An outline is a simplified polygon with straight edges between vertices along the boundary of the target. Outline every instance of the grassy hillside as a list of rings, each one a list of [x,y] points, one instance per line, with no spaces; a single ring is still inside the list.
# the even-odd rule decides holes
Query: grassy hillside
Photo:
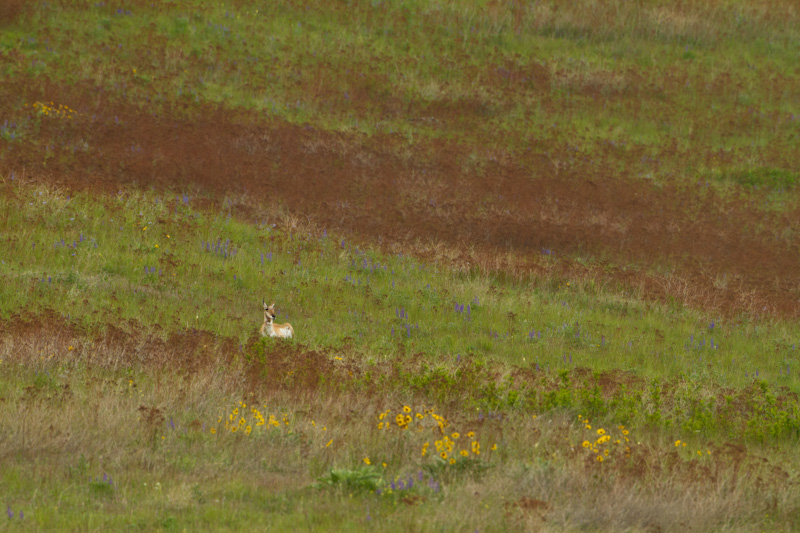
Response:
[[[395,530],[790,531],[800,528],[798,293],[797,143],[800,133],[797,7],[791,2],[428,2],[82,2],[10,3],[0,10],[0,504],[7,509],[1,530]],[[262,299],[278,304],[278,321],[294,324],[295,340],[259,339]]]

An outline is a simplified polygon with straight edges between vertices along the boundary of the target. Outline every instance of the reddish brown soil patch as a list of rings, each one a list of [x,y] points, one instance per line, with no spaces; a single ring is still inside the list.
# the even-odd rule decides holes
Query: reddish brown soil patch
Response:
[[[205,107],[198,112],[176,109],[156,113],[110,100],[102,89],[21,83],[16,87],[5,87],[0,94],[26,94],[26,101],[65,101],[80,114],[73,120],[43,119],[37,144],[16,143],[5,146],[0,172],[59,182],[75,189],[112,192],[130,186],[197,191],[222,200],[223,195],[246,195],[244,217],[251,213],[254,202],[266,209],[283,204],[294,214],[310,216],[319,224],[366,241],[459,264],[511,271],[516,275],[556,275],[589,277],[639,289],[646,297],[683,302],[728,314],[746,311],[800,317],[800,269],[796,231],[782,232],[797,225],[796,217],[775,215],[768,219],[743,201],[723,200],[703,187],[696,190],[659,189],[609,169],[607,156],[598,164],[570,156],[569,147],[542,143],[523,154],[487,154],[473,165],[469,157],[481,148],[436,142],[405,147],[402,140],[389,136],[371,137],[326,132],[248,114]],[[25,112],[0,102],[0,111],[12,117]],[[644,274],[642,269],[668,270],[670,275]]]

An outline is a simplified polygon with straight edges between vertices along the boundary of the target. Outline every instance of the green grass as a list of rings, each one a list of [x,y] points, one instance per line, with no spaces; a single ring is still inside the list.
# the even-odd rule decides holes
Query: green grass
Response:
[[[302,6],[289,2],[255,2],[241,9],[232,4],[199,1],[186,6],[53,3],[31,7],[29,15],[0,35],[0,48],[17,59],[3,61],[0,76],[91,83],[150,112],[211,102],[330,130],[398,135],[412,143],[421,139],[446,139],[481,147],[481,160],[512,152],[521,163],[531,146],[547,145],[559,152],[569,149],[596,168],[666,183],[693,184],[698,166],[725,175],[771,172],[794,177],[800,170],[792,153],[800,134],[795,45],[800,36],[790,3],[776,2],[768,11],[744,1],[702,2],[680,8],[649,2],[577,3],[564,10],[546,3],[528,6],[484,8],[482,1],[445,5],[420,0],[405,2],[364,2]],[[631,156],[610,162],[601,156],[612,141]],[[33,136],[33,132],[18,120],[4,135]],[[18,111],[28,102],[24,94],[8,94]]]
[[[0,313],[7,318],[23,310],[30,313],[50,309],[82,326],[102,328],[110,322],[136,321],[160,335],[193,327],[244,343],[256,332],[262,321],[261,299],[277,302],[279,320],[294,323],[298,342],[312,349],[341,348],[351,345],[366,358],[377,360],[407,352],[428,354],[432,363],[449,364],[458,359],[501,362],[526,368],[555,370],[585,367],[597,370],[626,369],[643,376],[672,377],[682,375],[727,386],[741,386],[757,378],[796,391],[800,388],[795,368],[800,367],[797,346],[800,331],[790,322],[763,323],[746,318],[724,319],[685,309],[641,302],[634,296],[623,296],[590,280],[540,284],[533,280],[524,283],[490,275],[454,272],[399,255],[389,256],[361,248],[312,225],[291,229],[292,217],[252,225],[236,220],[227,212],[209,213],[193,210],[190,196],[132,192],[98,201],[80,193],[67,194],[40,186],[16,186],[8,182],[0,206],[5,231],[14,231],[14,238],[0,243],[3,260]]]
[[[445,266],[355,243],[282,210],[270,212],[256,202],[232,197],[219,206],[196,192],[123,190],[103,197],[49,186],[44,173],[14,168],[0,182],[0,417],[1,503],[15,516],[0,520],[0,529],[102,530],[554,530],[641,531],[676,527],[723,531],[797,530],[798,524],[799,327],[791,321],[749,316],[723,317],[669,304],[656,304],[594,279],[529,278]],[[497,6],[478,1],[445,4],[416,0],[407,2],[187,4],[38,2],[0,31],[0,168],[19,146],[40,148],[44,164],[69,152],[51,148],[45,120],[69,128],[68,112],[36,110],[45,84],[103,87],[110,100],[138,105],[143,113],[195,114],[209,103],[326,130],[393,136],[404,153],[439,138],[465,148],[464,170],[477,171],[506,155],[531,172],[527,151],[547,152],[552,162],[683,187],[700,182],[753,198],[757,209],[793,210],[798,172],[797,16],[790,2],[775,2],[767,8],[741,0],[674,6],[654,1]],[[263,298],[277,303],[280,321],[292,322],[298,338],[288,342],[257,338]],[[543,254],[531,260],[547,272],[553,258]],[[412,419],[405,430],[396,421],[407,405]],[[240,206],[253,215],[246,221],[234,216]],[[68,149],[92,152],[96,147],[78,143]],[[254,406],[269,422],[259,426]]]

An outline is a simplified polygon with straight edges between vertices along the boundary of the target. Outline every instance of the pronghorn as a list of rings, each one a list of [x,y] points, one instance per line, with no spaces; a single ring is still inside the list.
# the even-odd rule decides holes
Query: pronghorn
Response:
[[[281,324],[273,323],[276,315],[273,302],[269,307],[263,300],[264,316],[264,321],[260,329],[261,336],[266,337],[292,338],[294,333],[293,328],[290,323]]]

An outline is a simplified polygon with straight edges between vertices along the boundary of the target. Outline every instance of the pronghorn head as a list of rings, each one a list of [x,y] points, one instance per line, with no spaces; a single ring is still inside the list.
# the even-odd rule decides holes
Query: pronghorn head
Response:
[[[276,315],[274,307],[275,304],[273,302],[271,305],[267,306],[266,302],[262,300],[265,316],[265,321],[271,322],[275,319]]]

